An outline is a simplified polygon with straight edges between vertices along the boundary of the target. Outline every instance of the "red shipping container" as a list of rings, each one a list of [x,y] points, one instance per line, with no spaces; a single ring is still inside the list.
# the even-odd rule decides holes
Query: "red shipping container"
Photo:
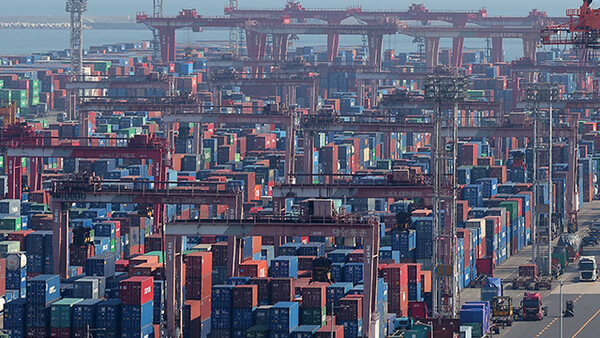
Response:
[[[457,221],[461,223],[465,223],[468,218],[468,214],[469,210],[468,201],[461,200],[457,200]]]
[[[297,278],[294,284],[294,294],[302,294],[302,288],[310,284],[310,277],[301,277],[299,276],[298,280]]]
[[[198,251],[185,255],[184,260],[187,269],[186,274],[189,277],[201,277],[213,274],[212,273],[213,257],[212,252],[206,252]]]
[[[339,304],[339,308],[337,314],[337,319],[341,321],[355,321],[361,319],[362,317],[363,295],[349,295],[340,299]]]
[[[130,269],[130,274],[134,276],[153,276],[154,272],[157,268],[162,266],[162,263],[143,263],[135,266]]]
[[[333,330],[333,337],[336,338],[344,338],[344,326],[342,325],[334,325],[332,330],[331,326],[332,325],[328,324],[319,329],[316,333],[315,336],[317,338],[329,338],[331,337],[331,333]]]
[[[212,292],[212,275],[209,275],[201,277],[191,277],[187,274],[185,285],[186,286],[185,291],[186,299],[200,300],[211,296]]]
[[[493,178],[497,178],[498,182],[498,184],[502,184],[506,182],[507,180],[507,170],[506,166],[497,166],[493,165],[495,166],[490,166],[489,173],[489,177]]]
[[[309,285],[302,288],[302,301],[301,306],[311,308],[321,308],[327,305],[326,288],[329,283],[313,283]]]
[[[287,302],[292,301],[295,295],[294,280],[293,278],[281,277],[283,278],[273,278],[271,284],[271,302],[274,303],[282,301]]]
[[[244,277],[252,277],[250,278],[259,277],[267,277],[267,273],[268,269],[267,265],[267,261],[263,260],[249,260],[240,264],[239,269],[239,276]]]
[[[183,319],[188,323],[200,318],[200,321],[210,318],[211,308],[211,299],[212,298],[208,297],[202,300],[186,300],[185,304],[189,311],[186,311],[186,318]]]
[[[153,300],[154,288],[154,277],[139,276],[135,276],[122,281],[119,284],[119,293],[123,304],[140,305],[152,300]]]
[[[216,236],[214,235],[203,235],[200,240],[200,243],[203,244],[212,244],[216,243]],[[213,265],[214,263],[214,253],[213,255]]]
[[[236,285],[233,290],[233,300],[234,298],[233,307],[236,308],[253,308],[258,306],[258,289],[257,285]]]
[[[408,283],[408,268],[406,264],[390,264],[381,269],[381,276],[388,284],[389,289],[399,289],[403,287],[407,287]]]
[[[357,249],[353,251],[348,255],[348,262],[351,263],[360,263],[364,262],[364,250],[362,249]]]
[[[128,272],[129,262],[129,260],[117,260],[115,264],[115,268],[117,272]]]
[[[253,278],[250,280],[250,284],[255,285],[257,285],[258,291],[258,300],[261,301],[270,301],[271,291],[271,286],[272,278],[270,277],[267,277],[263,278]]]
[[[149,263],[158,263],[159,261],[159,256],[149,255],[148,256],[144,255],[139,255],[129,259],[129,263],[130,267],[136,266],[140,264]]]

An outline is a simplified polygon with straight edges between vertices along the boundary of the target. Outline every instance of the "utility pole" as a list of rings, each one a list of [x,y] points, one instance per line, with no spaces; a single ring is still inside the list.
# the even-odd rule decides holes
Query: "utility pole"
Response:
[[[457,261],[456,248],[457,243],[456,234],[456,215],[457,185],[456,181],[458,134],[458,102],[465,100],[467,85],[467,78],[456,75],[434,75],[427,78],[425,82],[425,97],[436,104],[434,116],[434,131],[432,137],[432,152],[434,189],[433,200],[433,250],[432,261],[433,279],[432,292],[434,317],[455,318],[459,302]],[[450,112],[441,110],[441,104],[445,102],[454,102],[454,107]],[[442,133],[442,128],[448,130],[446,134]],[[452,140],[450,145],[448,139]],[[450,222],[445,222],[446,218]]]
[[[156,61],[161,62],[160,44],[160,40],[159,33],[157,29],[153,28],[152,30],[153,36],[153,59],[156,63]],[[163,15],[163,0],[153,0],[153,18],[161,18]]]
[[[559,302],[560,306],[560,311],[559,315],[560,319],[559,324],[559,337],[562,338],[563,338],[563,282],[561,279],[560,284],[560,298]]]
[[[557,85],[549,83],[529,83],[524,86],[524,99],[532,104],[532,111],[534,127],[532,175],[534,200],[532,204],[534,208],[532,236],[532,262],[536,264],[540,273],[548,275],[552,273],[551,261],[552,223],[553,204],[552,199],[553,193],[552,168],[553,164],[552,157],[553,135],[553,109],[552,102],[560,100],[560,93]],[[540,174],[541,161],[544,157],[548,159],[548,174],[542,178]],[[541,103],[548,104],[549,110],[541,109]],[[543,192],[547,185],[548,200]]]

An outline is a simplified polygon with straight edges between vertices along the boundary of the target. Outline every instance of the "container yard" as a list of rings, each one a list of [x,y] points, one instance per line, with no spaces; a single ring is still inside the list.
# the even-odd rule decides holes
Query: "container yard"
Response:
[[[342,9],[312,9],[292,1],[277,9],[246,9],[231,0],[220,17],[192,9],[163,14],[162,0],[153,0],[154,13],[139,13],[128,27],[149,28],[155,39],[82,47],[86,31],[103,25],[86,26],[87,0],[66,0],[70,24],[0,24],[0,30],[18,27],[70,29],[71,45],[32,55],[7,55],[0,51],[0,337],[178,337],[250,338],[401,337],[430,338],[596,336],[600,325],[600,286],[596,262],[600,257],[600,129],[597,68],[600,30],[599,11],[588,1],[558,18],[537,10],[502,17],[483,9],[442,11],[419,5],[384,11],[355,6]],[[205,29],[229,31],[229,41],[178,44],[175,30],[201,35]],[[504,39],[520,39],[523,58],[505,61]],[[401,50],[386,48],[383,41],[397,35],[414,38],[416,43]],[[299,45],[298,36],[327,36],[326,46]],[[464,49],[465,38],[488,41],[488,48]],[[362,46],[340,45],[340,35],[364,38]],[[452,40],[452,48],[440,47],[440,39]]]

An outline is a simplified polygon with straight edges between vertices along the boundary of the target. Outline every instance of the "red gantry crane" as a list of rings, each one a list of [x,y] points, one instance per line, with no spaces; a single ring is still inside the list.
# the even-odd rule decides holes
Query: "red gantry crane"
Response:
[[[600,37],[600,9],[591,9],[592,0],[583,0],[583,3],[579,9],[567,9],[566,14],[569,18],[568,22],[563,24],[548,26],[542,30],[542,43],[546,45],[571,45],[579,49],[588,49],[595,50],[600,49],[599,39]]]

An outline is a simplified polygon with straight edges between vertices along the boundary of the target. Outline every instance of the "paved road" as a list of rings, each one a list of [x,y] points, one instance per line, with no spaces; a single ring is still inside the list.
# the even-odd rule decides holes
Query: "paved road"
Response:
[[[559,280],[553,283],[553,289],[541,291],[544,305],[548,306],[548,316],[541,321],[525,322],[516,322],[510,327],[501,330],[499,337],[539,338],[546,337],[559,337],[560,325],[560,281],[563,281],[563,304],[568,300],[573,300],[575,304],[575,318],[563,318],[563,337],[577,338],[600,337],[600,281],[584,283],[578,283],[578,273],[576,264],[571,264],[565,269],[565,273]],[[496,269],[496,276],[506,280],[516,276],[519,264],[530,263],[531,248],[529,247],[512,257]],[[584,232],[590,222],[600,217],[600,200],[585,204],[579,215],[580,231]],[[479,299],[479,289],[465,289],[461,294],[461,303]],[[524,290],[506,290],[505,294],[513,297],[514,305],[518,306]],[[593,255],[600,259],[600,246],[584,248],[584,255]]]

